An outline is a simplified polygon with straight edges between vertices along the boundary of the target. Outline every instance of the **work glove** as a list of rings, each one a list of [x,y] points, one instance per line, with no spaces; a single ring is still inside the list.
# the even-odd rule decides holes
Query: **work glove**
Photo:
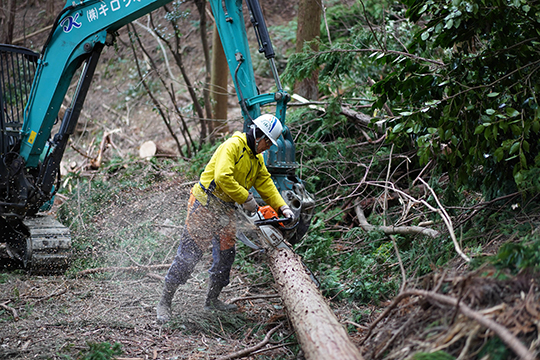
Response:
[[[258,209],[258,205],[251,192],[249,194],[246,200],[242,205],[244,209],[250,213],[253,213],[257,211]]]
[[[293,212],[289,207],[288,205],[282,205],[284,206],[280,207],[280,210],[285,217],[288,218],[292,218],[294,217],[294,213]]]

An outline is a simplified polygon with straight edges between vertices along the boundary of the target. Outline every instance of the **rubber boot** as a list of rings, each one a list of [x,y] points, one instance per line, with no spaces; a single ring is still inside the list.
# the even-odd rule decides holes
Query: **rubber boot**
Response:
[[[211,281],[210,280],[207,297],[205,303],[204,310],[233,311],[237,310],[239,308],[234,304],[227,304],[218,299],[218,297],[222,290],[223,286],[222,286]]]
[[[171,308],[172,300],[177,289],[178,285],[165,282],[162,296],[160,301],[156,308],[157,314],[157,321],[159,324],[163,324],[167,323],[170,319],[172,314]]]

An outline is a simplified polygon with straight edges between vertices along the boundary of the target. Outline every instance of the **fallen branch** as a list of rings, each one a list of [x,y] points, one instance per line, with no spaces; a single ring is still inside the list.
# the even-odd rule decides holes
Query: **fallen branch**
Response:
[[[38,298],[39,299],[35,302],[37,303],[49,300],[50,299],[53,297],[59,296],[64,294],[67,292],[67,288],[65,288],[57,292],[54,292],[46,296]]]
[[[151,279],[153,279],[162,282],[164,281],[165,277],[155,273],[147,273],[146,276],[147,277]]]
[[[465,316],[476,321],[481,325],[494,332],[520,359],[527,360],[534,360],[535,356],[522,344],[520,340],[511,333],[508,329],[494,321],[484,316],[479,312],[473,310],[469,307],[456,299],[452,297],[429,291],[412,289],[403,292],[398,295],[390,305],[370,326],[366,336],[360,345],[362,345],[364,341],[368,339],[373,329],[391,310],[397,306],[402,299],[413,296],[420,296],[428,299],[435,300],[434,305],[441,303],[455,307]]]
[[[341,114],[345,115],[345,116],[354,120],[367,127],[371,127],[371,117],[367,115],[360,112],[357,112],[343,106],[341,108]],[[381,122],[377,122],[376,124],[375,122],[377,132],[380,134],[384,134],[384,130]]]
[[[438,213],[439,213],[443,220],[447,226],[452,240],[455,248],[458,253],[462,258],[468,262],[472,260],[463,253],[459,244],[456,237],[451,219],[449,215],[443,207],[434,191],[422,178],[418,178],[429,190],[432,194],[436,202],[439,207],[439,209],[432,208]],[[425,204],[429,204],[427,202],[423,201]]]
[[[41,29],[13,40],[12,42],[13,44],[17,44],[29,38],[44,32],[48,31],[52,29],[53,25],[49,25]]]
[[[295,342],[286,342],[288,343],[284,343],[272,346],[267,347],[256,351],[252,353],[251,354],[251,355],[255,355],[260,353],[265,352],[276,349],[289,346],[292,345],[296,345],[299,343]]]
[[[234,303],[240,301],[259,299],[279,298],[281,296],[278,294],[270,294],[268,295],[257,295],[241,297],[234,298],[229,302]]]
[[[436,238],[441,234],[436,230],[422,227],[418,226],[376,226],[369,224],[365,216],[362,208],[360,204],[360,200],[357,198],[355,201],[355,211],[361,228],[367,231],[380,231],[388,235],[393,235],[398,234],[402,235],[419,234],[429,236],[432,238]]]
[[[345,324],[349,324],[363,330],[367,330],[368,328],[367,326],[361,325],[352,321],[348,320],[344,321]]]
[[[384,182],[381,184],[380,182],[374,181],[365,182],[365,184],[370,185],[377,186],[385,188],[391,186],[392,190],[402,195],[411,201],[415,203],[420,203],[422,204],[432,211],[437,213],[440,215],[448,229],[456,251],[465,261],[470,262],[471,260],[467,255],[463,253],[455,235],[455,234],[451,219],[447,212],[445,211],[432,188],[423,180],[419,178],[420,181],[425,184],[430,191],[434,197],[440,209],[434,207],[425,200],[420,200],[416,199],[410,195],[403,191],[398,189],[391,183]]]
[[[279,324],[268,332],[263,340],[259,343],[251,347],[235,352],[223,357],[218,358],[218,360],[227,360],[240,358],[250,354],[260,349],[270,342],[271,337],[282,325],[283,324]]]
[[[123,267],[106,267],[87,269],[79,272],[76,276],[86,276],[92,274],[102,273],[107,272],[129,272],[133,273],[140,272],[148,272],[154,270],[167,270],[172,264],[162,264],[160,265],[141,266]]]
[[[17,310],[7,305],[7,302],[4,303],[0,303],[0,307],[4,308],[6,310],[11,312],[13,317],[15,321],[17,321],[19,320],[19,316]]]

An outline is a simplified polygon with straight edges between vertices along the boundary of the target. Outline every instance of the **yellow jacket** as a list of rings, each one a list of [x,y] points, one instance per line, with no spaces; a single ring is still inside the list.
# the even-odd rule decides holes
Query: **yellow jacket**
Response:
[[[286,203],[278,191],[265,165],[262,154],[254,155],[248,146],[245,133],[235,132],[233,136],[220,145],[213,155],[200,177],[200,181],[192,189],[192,194],[203,204],[207,204],[207,195],[205,189],[212,191],[215,196],[225,202],[235,202],[241,205],[246,201],[251,187],[255,188],[265,202],[277,211]]]

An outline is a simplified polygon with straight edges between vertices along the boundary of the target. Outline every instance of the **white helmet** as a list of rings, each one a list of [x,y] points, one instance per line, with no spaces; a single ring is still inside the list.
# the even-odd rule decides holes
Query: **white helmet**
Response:
[[[270,139],[273,144],[277,146],[277,140],[281,135],[283,128],[280,120],[276,117],[270,114],[263,114],[252,121],[257,127]]]

